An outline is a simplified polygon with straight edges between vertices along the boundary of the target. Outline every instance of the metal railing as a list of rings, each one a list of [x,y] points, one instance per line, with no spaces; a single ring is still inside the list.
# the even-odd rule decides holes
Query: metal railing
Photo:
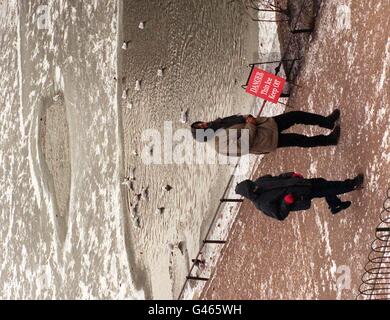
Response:
[[[229,199],[225,199],[229,190],[235,174],[231,175],[227,185],[223,193],[222,199],[220,201],[215,213],[213,217],[210,225],[206,233],[205,238],[197,254],[189,271],[183,286],[179,295],[178,299],[182,299],[184,291],[189,281],[193,280],[198,281],[208,281],[209,279],[208,277],[204,277],[194,276],[193,272],[197,266],[199,261],[201,261],[201,256],[204,251],[205,247],[208,243],[212,243],[215,241],[219,244],[224,244],[227,240],[215,240],[208,239],[212,231],[218,216],[220,214],[223,202],[224,204]],[[230,200],[243,202],[243,199],[230,199]],[[235,164],[234,170],[236,170],[239,164]]]
[[[362,282],[359,288],[359,292],[358,299],[390,299],[390,188],[389,188],[386,195],[380,215],[380,223],[375,230],[375,239],[371,244],[371,251],[368,256],[368,261],[364,268],[365,272],[361,278]]]

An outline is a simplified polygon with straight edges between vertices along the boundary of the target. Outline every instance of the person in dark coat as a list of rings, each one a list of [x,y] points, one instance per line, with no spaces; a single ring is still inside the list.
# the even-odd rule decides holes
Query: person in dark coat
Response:
[[[248,180],[243,181],[238,184],[235,189],[236,193],[252,201],[258,210],[262,211],[265,215],[278,220],[285,220],[291,211],[300,211],[310,209],[312,199],[325,197],[330,210],[334,214],[335,214],[347,208],[351,205],[351,201],[341,201],[338,197],[338,195],[350,192],[359,188],[363,185],[364,175],[360,174],[353,179],[348,179],[344,181],[328,181],[322,178],[306,179],[299,173],[290,172],[275,176],[268,175],[261,177],[254,181]]]
[[[324,116],[312,113],[300,111],[295,111],[289,112],[273,117],[259,117],[236,115],[224,118],[219,118],[211,122],[197,121],[191,124],[191,131],[194,139],[200,142],[205,142],[215,140],[215,148],[218,153],[228,156],[240,156],[248,152],[252,154],[264,154],[274,151],[278,148],[291,147],[313,147],[337,145],[340,135],[340,126],[335,124],[340,116],[340,112],[337,108],[329,116]],[[283,132],[296,124],[316,125],[333,131],[328,135],[309,136],[293,133],[285,133]],[[242,130],[248,130],[248,141],[242,141]],[[236,130],[237,135],[229,135],[228,131]]]

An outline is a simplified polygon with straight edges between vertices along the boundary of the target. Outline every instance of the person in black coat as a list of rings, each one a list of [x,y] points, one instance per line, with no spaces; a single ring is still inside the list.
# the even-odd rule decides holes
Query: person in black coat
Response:
[[[254,181],[250,180],[246,180],[239,183],[236,187],[235,192],[240,195],[252,201],[258,210],[262,211],[265,215],[278,220],[285,220],[291,211],[298,211],[310,209],[312,199],[325,197],[326,200],[332,213],[335,214],[347,208],[351,205],[351,201],[341,201],[338,197],[338,195],[350,192],[359,188],[363,185],[364,175],[360,174],[353,179],[348,179],[344,181],[328,181],[322,178],[306,179],[299,173],[290,172],[275,176],[268,175],[261,177]]]

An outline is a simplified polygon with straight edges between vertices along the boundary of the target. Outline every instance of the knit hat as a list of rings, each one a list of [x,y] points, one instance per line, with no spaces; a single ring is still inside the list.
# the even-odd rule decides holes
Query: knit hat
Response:
[[[215,134],[215,132],[213,129],[209,128],[203,129],[204,128],[199,128],[198,125],[204,122],[198,121],[191,124],[191,132],[194,139],[199,142],[206,142],[213,138]]]

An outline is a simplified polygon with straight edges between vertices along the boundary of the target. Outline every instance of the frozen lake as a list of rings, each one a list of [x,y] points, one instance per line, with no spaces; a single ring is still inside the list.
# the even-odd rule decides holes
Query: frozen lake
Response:
[[[1,32],[0,83],[2,88],[0,132],[2,136],[0,154],[0,173],[1,189],[0,202],[1,238],[0,298],[112,298],[143,297],[143,292],[134,290],[127,251],[125,245],[124,214],[120,181],[122,165],[117,96],[117,84],[113,79],[117,72],[118,7],[116,1],[105,2],[97,1],[50,1],[48,6],[44,6],[44,1],[15,1],[1,2]],[[53,98],[59,92],[63,94],[65,102],[53,103]],[[53,122],[60,126],[48,132],[45,123],[53,126]],[[50,20],[44,21],[45,10]],[[61,184],[69,187],[61,189]],[[70,163],[62,162],[68,158]]]

